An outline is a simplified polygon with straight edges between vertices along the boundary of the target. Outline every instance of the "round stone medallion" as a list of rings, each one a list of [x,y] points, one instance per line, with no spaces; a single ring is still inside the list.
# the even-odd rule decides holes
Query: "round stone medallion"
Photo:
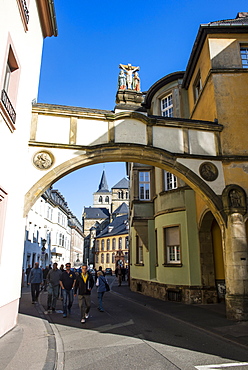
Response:
[[[217,179],[218,175],[218,170],[216,166],[213,163],[209,162],[205,162],[200,165],[199,171],[202,178],[207,181],[214,181]]]
[[[37,153],[36,153],[33,158],[33,162],[34,164],[38,169],[45,170],[49,169],[53,164],[54,162],[54,157],[51,152],[45,151],[41,151]]]

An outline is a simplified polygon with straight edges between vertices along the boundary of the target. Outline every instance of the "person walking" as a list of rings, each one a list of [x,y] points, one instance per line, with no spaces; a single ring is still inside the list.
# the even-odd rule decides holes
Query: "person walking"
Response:
[[[28,268],[27,266],[25,273],[26,273],[26,279],[27,287],[29,284],[28,285],[29,280],[29,275],[32,269],[30,265],[31,264],[28,264]]]
[[[76,277],[75,273],[71,270],[71,265],[70,263],[66,263],[66,270],[62,272],[62,273],[60,277],[60,285],[62,290],[63,304],[63,317],[66,318],[67,316],[67,309],[69,314],[71,313],[71,309],[73,302],[73,290],[75,285]],[[68,301],[68,306],[67,304]]]
[[[39,264],[37,261],[34,265],[34,269],[33,267],[30,272],[29,277],[28,285],[32,284],[31,285],[31,288],[32,304],[36,303],[38,300],[38,298],[40,290],[40,284],[42,283],[43,279],[43,274],[41,268],[39,268]]]
[[[48,313],[50,313],[56,310],[56,304],[59,293],[60,282],[60,278],[62,273],[58,268],[58,267],[57,263],[53,263],[53,267],[48,273],[46,282],[48,287],[47,288],[48,295],[47,300],[47,309]]]
[[[102,300],[103,302],[103,296],[104,294],[107,290],[106,286],[107,282],[106,278],[103,275],[102,271],[98,271],[97,274],[97,280],[96,285],[98,288],[97,287],[98,299],[98,308],[100,312],[104,312],[103,305]]]
[[[91,291],[94,285],[94,281],[92,276],[88,270],[87,272],[87,265],[82,265],[82,273],[78,275],[76,280],[75,287],[74,296],[76,296],[78,290],[78,301],[81,314],[81,323],[85,323],[86,319],[88,319],[91,305]]]
[[[47,289],[47,276],[49,272],[51,269],[49,266],[45,266],[47,267],[43,270],[43,277],[44,291],[48,290]]]
[[[115,271],[115,274],[118,279],[118,286],[121,286],[122,280],[122,270],[120,265],[118,265]]]

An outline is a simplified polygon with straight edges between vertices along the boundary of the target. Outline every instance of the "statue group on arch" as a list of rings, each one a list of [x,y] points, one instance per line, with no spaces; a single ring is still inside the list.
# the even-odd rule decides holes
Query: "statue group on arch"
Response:
[[[127,89],[132,90],[139,92],[140,92],[140,78],[138,72],[140,68],[138,67],[133,66],[130,64],[125,65],[121,64],[119,66],[120,70],[121,69],[119,73],[118,80],[118,88],[119,90],[123,90]]]

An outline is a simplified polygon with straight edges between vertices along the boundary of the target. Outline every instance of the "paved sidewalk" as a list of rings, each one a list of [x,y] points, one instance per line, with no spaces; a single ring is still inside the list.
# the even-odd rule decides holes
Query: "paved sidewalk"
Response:
[[[46,302],[46,292],[40,295],[40,303],[35,305],[31,304],[30,288],[24,287],[22,291],[18,324],[15,328],[4,336],[0,341],[1,364],[0,369],[13,370],[31,369],[38,370],[63,369],[63,343],[61,343],[61,338],[53,323],[52,315],[48,315],[44,314],[44,309]],[[209,334],[215,335],[243,346],[248,346],[248,322],[234,322],[230,321],[225,318],[225,304],[196,305],[185,305],[181,303],[173,302],[165,302],[137,293],[131,292],[126,282],[119,288],[115,279],[112,284],[112,290],[109,294],[117,295],[125,300],[131,300],[141,307],[146,306],[149,310],[158,312],[162,315],[181,321],[205,331]],[[57,308],[61,306],[58,301]]]

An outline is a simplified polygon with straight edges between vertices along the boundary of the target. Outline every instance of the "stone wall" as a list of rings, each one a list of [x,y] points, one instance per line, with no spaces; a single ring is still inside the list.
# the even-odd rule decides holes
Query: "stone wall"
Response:
[[[151,281],[147,281],[138,279],[130,279],[130,288],[132,291],[139,292],[145,295],[162,300],[167,301],[175,301],[182,302],[188,304],[198,304],[217,303],[217,292],[215,287],[209,287],[205,288],[198,286],[182,286],[168,285]]]

